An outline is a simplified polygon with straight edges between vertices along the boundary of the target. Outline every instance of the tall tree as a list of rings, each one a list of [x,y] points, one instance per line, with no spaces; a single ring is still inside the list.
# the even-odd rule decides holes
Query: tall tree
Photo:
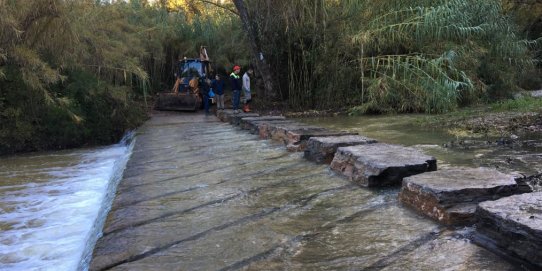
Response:
[[[265,57],[262,51],[261,46],[258,41],[257,36],[256,30],[254,29],[252,21],[251,21],[245,4],[243,0],[233,0],[243,25],[243,27],[247,35],[254,60],[257,69],[260,73],[262,77],[264,82],[265,96],[274,99],[278,97],[277,92],[273,88],[273,78],[269,67],[265,60]]]

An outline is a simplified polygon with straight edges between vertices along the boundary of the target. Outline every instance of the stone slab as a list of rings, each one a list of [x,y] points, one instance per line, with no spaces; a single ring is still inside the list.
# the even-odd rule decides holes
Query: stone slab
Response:
[[[258,124],[258,134],[261,139],[271,139],[282,142],[286,144],[287,140],[287,131],[292,130],[300,129],[317,128],[317,127],[304,124],[293,121],[266,121]]]
[[[240,128],[246,130],[250,130],[253,126],[252,124],[256,122],[267,121],[273,121],[277,120],[278,121],[285,120],[287,119],[283,116],[262,116],[258,117],[245,117],[240,120],[240,125],[239,123]]]
[[[238,126],[240,123],[242,118],[251,117],[259,117],[259,114],[257,113],[248,113],[243,112],[236,114],[232,114],[229,119],[230,124]]]
[[[229,116],[233,115],[233,110],[229,109],[224,109],[226,110],[217,110],[216,113],[217,118],[218,118],[223,122],[229,122]]]
[[[288,146],[292,143],[293,139],[290,139],[290,135],[289,133],[294,131],[297,133],[312,133],[328,131],[327,129],[320,127],[312,126],[304,124],[296,123],[285,125],[282,124],[271,126],[269,130],[269,138],[273,140],[278,141]]]
[[[234,124],[236,124],[240,118],[245,117],[256,117],[260,115],[256,113],[246,113],[242,112],[235,114],[232,109],[227,109],[225,110],[217,110],[216,112],[216,116],[223,122],[228,122]]]
[[[346,135],[342,136],[320,137],[312,137],[307,141],[307,145],[304,153],[304,157],[308,160],[313,161],[317,163],[325,163],[330,164],[333,159],[335,153],[339,147],[343,147],[350,146],[368,144],[377,143],[376,140],[361,136],[357,135]]]
[[[480,203],[476,211],[476,215],[478,219],[477,228],[479,232],[495,242],[498,247],[514,257],[518,257],[534,265],[542,271],[542,192],[537,192],[511,196],[494,201],[488,201]]]
[[[448,225],[466,225],[475,223],[475,212],[477,204],[484,201],[497,199],[519,193],[519,187],[515,180],[514,176],[502,173],[496,170],[487,168],[468,168],[458,167],[425,173],[405,178],[402,183],[402,187],[399,197],[400,201],[406,205],[441,223]]]
[[[278,120],[256,121],[247,122],[244,127],[250,132],[248,133],[259,135],[261,139],[267,139],[268,137],[268,128],[272,126],[272,125],[281,124],[294,124],[297,122],[290,120],[287,119],[283,120]]]
[[[435,171],[437,168],[437,162],[435,158],[427,155],[414,148],[400,146],[390,144],[377,143],[373,144],[361,145],[338,148],[330,167],[333,170],[347,177],[352,181],[362,186],[369,187],[387,186],[400,184],[403,178],[413,175],[429,171]]]
[[[359,135],[356,132],[338,131],[331,130],[319,128],[312,129],[308,129],[290,130],[286,132],[287,140],[286,145],[287,143],[287,150],[297,152],[306,150],[308,141],[313,137],[335,137],[353,135]]]

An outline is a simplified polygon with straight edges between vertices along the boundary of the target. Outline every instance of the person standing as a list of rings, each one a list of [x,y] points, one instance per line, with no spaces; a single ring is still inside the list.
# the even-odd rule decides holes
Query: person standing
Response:
[[[231,85],[233,94],[232,98],[233,108],[233,113],[235,114],[239,113],[240,109],[239,111],[240,94],[242,87],[241,77],[239,75],[241,70],[240,66],[235,65],[237,66],[234,66],[233,71],[230,75]]]
[[[251,101],[251,94],[250,77],[253,73],[253,69],[249,68],[244,74],[242,80],[242,86],[244,93],[245,100],[243,108],[244,113],[245,112],[250,112],[249,104]]]
[[[200,86],[200,90],[203,100],[204,110],[206,115],[208,115],[210,114],[209,110],[210,106],[210,98],[209,94],[211,81],[209,80],[211,79],[203,79],[202,82]]]
[[[224,83],[221,79],[220,75],[217,74],[212,82],[212,88],[217,98],[217,110],[224,110],[224,93],[223,86],[224,88]]]

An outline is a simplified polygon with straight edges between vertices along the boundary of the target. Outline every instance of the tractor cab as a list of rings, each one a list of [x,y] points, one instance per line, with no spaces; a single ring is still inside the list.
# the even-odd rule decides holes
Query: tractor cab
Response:
[[[205,71],[208,64],[208,61],[207,63],[198,59],[184,59],[178,62],[178,76],[181,82],[179,86],[178,92],[186,91],[190,91],[189,83],[191,79],[197,76],[202,81],[206,79],[206,75]]]
[[[205,71],[204,66],[205,68],[206,63],[198,59],[184,59],[178,62],[178,64],[179,70],[181,75],[182,76],[180,77],[193,75],[197,73],[200,77],[204,77],[205,75]]]
[[[159,110],[182,111],[195,111],[202,107],[202,96],[191,88],[189,84],[194,77],[199,77],[199,85],[206,79],[206,72],[209,68],[209,62],[198,59],[188,59],[184,59],[179,61],[177,66],[176,81],[172,91],[160,93],[155,105],[155,109]]]

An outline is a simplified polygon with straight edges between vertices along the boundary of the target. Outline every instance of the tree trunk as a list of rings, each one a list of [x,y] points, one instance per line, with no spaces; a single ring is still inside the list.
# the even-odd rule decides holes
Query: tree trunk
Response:
[[[243,25],[243,27],[248,37],[248,38],[253,56],[255,59],[256,68],[260,73],[263,79],[265,92],[265,96],[271,99],[276,99],[278,95],[273,88],[273,80],[271,72],[269,67],[265,61],[263,57],[263,53],[257,41],[257,34],[249,18],[247,9],[243,0],[232,0],[237,9]]]

